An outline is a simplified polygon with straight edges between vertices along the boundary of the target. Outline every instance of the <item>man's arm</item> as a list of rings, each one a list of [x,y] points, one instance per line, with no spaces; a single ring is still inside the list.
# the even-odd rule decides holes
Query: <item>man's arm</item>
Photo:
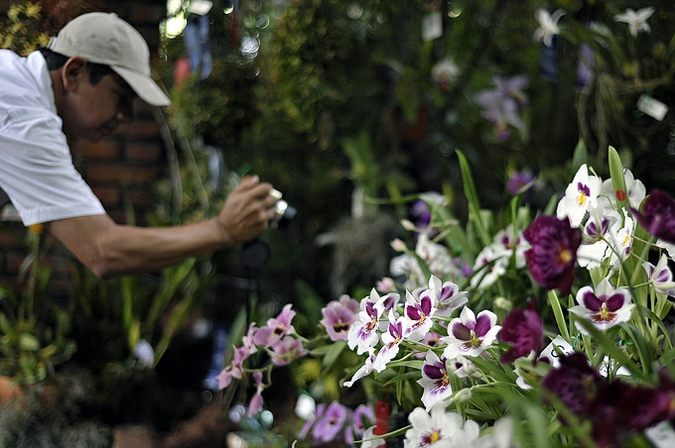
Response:
[[[96,275],[101,278],[153,272],[177,263],[187,258],[225,248],[232,245],[248,241],[256,237],[266,229],[270,220],[274,217],[273,207],[277,199],[270,195],[271,185],[259,182],[257,177],[244,179],[238,188],[229,195],[218,217],[196,223],[180,226],[160,228],[156,227],[144,228],[117,224],[107,215],[86,216],[53,221],[47,224],[48,230],[68,248],[72,253]]]

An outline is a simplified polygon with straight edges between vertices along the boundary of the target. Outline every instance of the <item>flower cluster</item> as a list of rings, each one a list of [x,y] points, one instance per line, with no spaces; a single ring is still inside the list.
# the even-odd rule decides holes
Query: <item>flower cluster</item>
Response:
[[[371,407],[348,408],[337,402],[319,405],[316,416],[308,421],[298,437],[317,444],[337,440],[361,440],[364,447],[377,447],[387,438],[404,437],[406,446],[453,446],[472,447],[555,446],[563,440],[598,447],[627,446],[638,437],[654,442],[654,432],[675,436],[669,424],[675,421],[675,374],[670,367],[674,344],[664,320],[669,314],[675,285],[670,267],[675,253],[673,226],[675,199],[663,191],[648,191],[621,162],[616,150],[609,148],[609,178],[603,179],[587,164],[581,164],[561,198],[549,208],[554,214],[539,213],[529,223],[520,215],[495,233],[481,227],[487,220],[469,220],[467,231],[459,233],[457,221],[447,218],[439,201],[429,201],[429,216],[420,228],[408,222],[403,226],[414,232],[414,251],[399,240],[392,245],[404,253],[392,260],[393,276],[382,281],[360,300],[345,295],[325,305],[321,322],[327,343],[348,347],[361,362],[345,366],[341,382],[344,393],[360,386],[375,392],[378,403],[385,401],[408,416],[409,425],[386,431],[376,428]],[[221,374],[222,386],[243,375],[242,360],[256,347],[265,347],[274,363],[284,363],[305,353],[291,326],[293,312],[288,304],[279,316],[258,330],[253,324],[231,363]],[[469,233],[483,243],[475,247],[473,258],[453,250],[460,236],[469,253]],[[462,165],[463,174],[471,186],[469,167]],[[259,373],[255,378],[259,390],[264,387]],[[468,209],[480,212],[479,204],[472,203]],[[543,433],[532,425],[549,425]]]
[[[419,237],[415,252],[404,250],[410,277],[397,290],[374,290],[360,301],[360,310],[346,333],[349,347],[367,358],[344,384],[349,388],[364,380],[395,382],[387,372],[416,371],[421,407],[409,408],[411,425],[405,434],[407,446],[421,446],[449,438],[451,446],[483,446],[474,420],[464,418],[459,425],[447,423],[460,417],[454,410],[471,409],[482,416],[481,423],[500,422],[509,396],[509,406],[532,399],[525,391],[534,390],[542,413],[558,412],[565,432],[601,446],[613,446],[649,432],[654,425],[672,420],[675,398],[666,366],[672,341],[662,322],[671,308],[669,297],[675,290],[670,264],[673,254],[671,223],[675,200],[659,190],[647,195],[644,185],[622,166],[617,153],[610,148],[610,178],[604,180],[585,164],[580,167],[555,208],[555,216],[539,215],[520,232],[514,222],[500,230],[478,254],[469,276],[457,269],[449,245]],[[490,306],[480,308],[477,292],[496,287],[507,266],[528,269],[532,296],[500,320]],[[428,275],[428,284],[407,289],[411,277]],[[434,258],[420,256],[419,245],[435,247]],[[440,258],[453,269],[429,269]],[[645,398],[642,406],[628,405],[638,394]],[[515,431],[510,444],[522,446]],[[553,322],[544,323],[543,314],[555,317]],[[511,301],[526,300],[508,295]],[[437,236],[448,233],[436,228]]]
[[[296,333],[292,323],[295,313],[290,304],[285,306],[277,317],[268,319],[266,326],[256,327],[255,323],[250,324],[242,345],[234,348],[232,362],[222,370],[217,377],[219,389],[224,389],[230,386],[234,380],[243,380],[247,374],[251,373],[256,387],[256,391],[249,404],[249,416],[253,416],[263,409],[264,402],[262,395],[263,390],[271,384],[264,382],[263,371],[270,371],[273,367],[286,365],[308,353],[303,345],[303,341]],[[264,351],[272,362],[262,367],[256,366],[247,366],[247,360],[260,350]]]
[[[327,406],[323,404],[318,404],[314,417],[308,420],[303,427],[298,435],[299,438],[304,439],[311,433],[311,438],[314,444],[343,441],[349,446],[353,446],[355,440],[361,440],[364,436],[367,427],[375,421],[375,414],[372,405],[363,404],[352,410],[336,401],[334,401]]]

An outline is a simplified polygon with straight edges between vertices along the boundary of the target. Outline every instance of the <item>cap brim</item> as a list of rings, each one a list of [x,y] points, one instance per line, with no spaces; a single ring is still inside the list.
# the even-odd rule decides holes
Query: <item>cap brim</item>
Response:
[[[122,77],[142,100],[151,105],[158,106],[167,106],[171,104],[171,102],[169,98],[149,76],[122,67],[112,66],[116,73]]]

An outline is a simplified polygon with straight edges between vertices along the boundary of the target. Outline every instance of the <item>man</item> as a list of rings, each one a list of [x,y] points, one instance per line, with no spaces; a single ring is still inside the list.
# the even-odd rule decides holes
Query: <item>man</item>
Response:
[[[75,169],[66,138],[74,136],[94,141],[110,136],[119,125],[132,121],[132,103],[136,96],[152,105],[165,106],[171,102],[150,77],[149,48],[140,33],[114,14],[90,13],[73,19],[52,39],[47,48],[23,58],[8,50],[0,50],[0,188],[6,192],[26,226],[41,223],[99,278],[152,272],[197,255],[251,240],[264,231],[273,217],[276,198],[271,195],[272,187],[254,177],[248,177],[229,195],[218,217],[188,225],[164,228],[143,228],[116,224],[105,212],[100,202]]]

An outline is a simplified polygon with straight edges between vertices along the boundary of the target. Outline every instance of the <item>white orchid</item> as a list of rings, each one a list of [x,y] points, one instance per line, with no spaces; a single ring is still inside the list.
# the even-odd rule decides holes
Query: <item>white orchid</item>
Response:
[[[637,10],[637,12],[632,9],[628,8],[625,13],[614,16],[614,21],[626,23],[629,25],[629,31],[632,36],[636,37],[639,32],[650,32],[651,29],[649,25],[646,21],[650,18],[655,11],[654,7],[648,7]]]
[[[541,41],[548,47],[552,47],[552,40],[554,36],[560,34],[560,30],[558,26],[558,22],[564,13],[562,10],[558,9],[552,15],[545,9],[539,9],[536,14],[536,17],[540,25],[538,29],[535,31],[534,38],[539,41]]]

